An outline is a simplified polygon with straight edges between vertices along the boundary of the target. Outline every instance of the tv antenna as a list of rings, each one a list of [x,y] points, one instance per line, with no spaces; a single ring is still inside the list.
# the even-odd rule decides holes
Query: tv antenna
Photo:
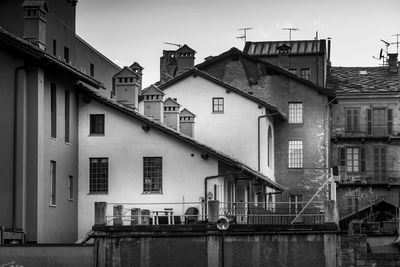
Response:
[[[176,46],[179,48],[183,45],[179,44],[166,42],[163,43],[166,44]]]
[[[391,36],[396,36],[397,39],[396,42],[390,43],[391,44],[396,44],[397,50],[396,50],[398,55],[399,51],[399,38],[400,34],[395,34]]]
[[[292,31],[297,31],[301,29],[298,28],[283,28],[281,29],[289,31],[289,41],[291,41],[291,35]]]
[[[241,28],[236,30],[243,31],[243,35],[242,35],[238,37],[235,37],[239,39],[244,39],[245,44],[247,40],[247,31],[253,29],[249,27],[244,27],[246,28]]]

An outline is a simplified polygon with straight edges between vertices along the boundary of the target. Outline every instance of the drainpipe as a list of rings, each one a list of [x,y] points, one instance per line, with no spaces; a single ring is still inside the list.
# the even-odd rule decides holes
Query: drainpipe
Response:
[[[325,160],[324,164],[326,169],[329,168],[329,164],[328,163],[329,157],[328,150],[330,145],[328,144],[327,146],[327,134],[331,134],[328,132],[328,133],[326,132],[327,122],[327,118],[329,118],[330,117],[328,113],[328,109],[329,105],[337,99],[336,95],[334,98],[325,105],[325,106],[324,125],[323,125],[325,133],[324,136],[324,143],[326,150],[324,154]],[[329,124],[329,121],[328,122]]]
[[[18,71],[21,70],[25,69],[25,67],[19,67],[14,70],[15,76],[14,74],[15,79],[14,84],[14,104],[13,117],[14,115],[13,122],[13,158],[12,179],[13,179],[12,183],[13,189],[12,193],[13,197],[12,206],[12,228],[15,233],[17,229],[16,224],[16,213],[17,191],[17,184],[16,179],[17,179],[16,175],[17,167],[17,133],[17,118],[18,106],[17,108],[18,102]]]

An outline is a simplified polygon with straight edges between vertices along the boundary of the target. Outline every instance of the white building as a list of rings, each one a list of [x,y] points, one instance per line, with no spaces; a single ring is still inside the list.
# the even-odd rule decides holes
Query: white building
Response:
[[[90,89],[83,83],[79,83],[83,93],[79,98],[79,168],[78,231],[80,236],[89,231],[94,223],[94,202],[121,203],[161,203],[184,202],[199,202],[210,197],[223,201],[250,201],[254,196],[263,195],[269,190],[280,190],[284,189],[266,176],[238,160],[201,143],[187,135],[183,134],[164,124],[140,114],[133,109],[104,97]],[[186,207],[179,207],[173,206],[174,210],[181,209],[183,213]],[[151,206],[155,209],[167,207],[161,204],[158,206]],[[156,105],[162,110],[164,105]],[[185,113],[185,117],[191,114]]]

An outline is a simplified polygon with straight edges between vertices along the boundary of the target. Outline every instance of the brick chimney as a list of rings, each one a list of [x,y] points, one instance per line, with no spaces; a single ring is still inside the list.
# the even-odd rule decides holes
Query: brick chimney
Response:
[[[190,48],[186,44],[182,46],[178,45],[180,47],[176,51],[172,50],[163,50],[163,55],[160,59],[160,83],[162,84],[189,70],[194,67],[195,55],[196,51]]]
[[[158,121],[163,122],[163,98],[164,94],[156,85],[152,85],[148,87],[142,92],[142,93],[144,105],[144,115]]]
[[[48,9],[47,2],[42,0],[42,1],[38,0],[34,1],[35,0],[25,0],[22,5],[23,10],[24,14],[23,21],[23,38],[28,41],[29,41],[39,47],[40,49],[45,50],[46,46],[46,23],[47,25],[46,14],[48,13]]]
[[[138,99],[139,87],[138,78],[142,78],[129,67],[124,67],[123,69],[113,76],[114,94],[114,99],[120,103],[127,106],[137,110],[138,108]]]
[[[182,133],[187,135],[191,137],[194,137],[194,121],[195,115],[186,109],[184,109],[180,112],[179,125],[179,131]]]
[[[389,71],[395,73],[399,72],[398,71],[398,54],[396,53],[390,53],[392,54],[388,54],[388,63]]]
[[[178,129],[179,123],[179,106],[180,106],[176,101],[176,99],[168,98],[164,101],[163,108],[164,106],[164,122],[167,126],[172,128],[176,130],[180,130]]]

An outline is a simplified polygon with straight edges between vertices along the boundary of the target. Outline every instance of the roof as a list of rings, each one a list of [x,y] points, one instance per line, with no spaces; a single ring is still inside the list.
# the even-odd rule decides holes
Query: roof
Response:
[[[163,93],[162,90],[161,90],[155,85],[150,85],[150,86],[144,89],[141,94],[142,96],[147,95],[164,95],[164,91]]]
[[[135,62],[129,67],[133,69],[138,68],[138,69],[143,70],[144,69],[139,63],[135,61]]]
[[[167,106],[178,106],[178,107],[180,106],[178,102],[175,100],[169,97],[164,101],[164,107]]]
[[[385,211],[392,210],[395,214],[397,209],[396,205],[384,200],[379,201],[366,206],[353,213],[345,215],[345,216],[340,218],[340,221],[347,222],[351,219],[357,219],[365,217],[363,216],[368,216],[371,212],[371,210],[378,211]]]
[[[189,70],[159,86],[160,90],[166,90],[171,86],[184,79],[188,77],[197,75],[202,77],[211,82],[221,86],[228,90],[236,93],[251,101],[252,101],[268,109],[272,113],[277,113],[282,119],[286,119],[287,116],[276,107],[258,98],[243,91],[224,82],[212,76],[207,73],[196,68],[192,68],[194,69]]]
[[[48,9],[47,2],[43,0],[26,0],[22,3],[22,7],[25,8],[39,8],[45,12],[47,13],[49,11]]]
[[[138,78],[138,74],[129,67],[125,67],[127,66],[123,67],[123,69],[122,69],[112,77],[120,77],[118,76],[127,77],[134,77]]]
[[[234,47],[229,50],[221,54],[199,64],[195,66],[197,68],[201,70],[217,62],[230,57],[237,56],[242,57],[250,61],[257,63],[264,64],[270,72],[280,74],[285,76],[290,79],[298,82],[315,90],[320,93],[329,97],[335,97],[336,95],[335,91],[327,88],[322,87],[310,81],[293,74],[286,70],[277,66],[267,62],[255,56],[247,55]],[[258,95],[259,99],[262,96]]]
[[[194,139],[150,118],[145,116],[134,110],[128,107],[123,105],[112,99],[108,98],[93,90],[83,82],[79,81],[78,80],[77,84],[82,90],[80,91],[89,95],[94,99],[102,103],[136,119],[147,125],[156,129],[181,141],[185,143],[193,146],[204,152],[209,154],[213,156],[227,164],[234,166],[251,175],[266,182],[270,187],[280,191],[282,191],[286,189],[263,174],[255,170],[243,163],[236,159],[199,142]]]
[[[69,64],[49,54],[45,51],[41,49],[29,42],[12,34],[0,27],[0,42],[4,43],[8,45],[12,48],[23,53],[28,56],[32,57],[46,65],[53,64],[58,67],[76,76],[80,79],[94,87],[99,88],[104,88],[103,84],[92,77],[86,74],[75,68]]]
[[[389,71],[388,67],[331,67],[331,75],[327,81],[327,87],[335,90],[337,94],[378,93],[400,92],[400,82],[399,73]]]
[[[251,42],[246,42],[243,52],[249,55],[268,56],[277,56],[279,53],[279,46],[285,46],[290,47],[289,55],[297,55],[322,54],[326,52],[326,44],[325,40],[294,40],[290,41],[273,41]]]
[[[194,114],[187,109],[185,108],[180,112],[180,116],[183,116],[196,117],[195,114]]]
[[[189,45],[184,44],[184,45],[177,49],[176,52],[183,50],[184,51],[191,51],[195,53],[197,52],[188,46]]]

